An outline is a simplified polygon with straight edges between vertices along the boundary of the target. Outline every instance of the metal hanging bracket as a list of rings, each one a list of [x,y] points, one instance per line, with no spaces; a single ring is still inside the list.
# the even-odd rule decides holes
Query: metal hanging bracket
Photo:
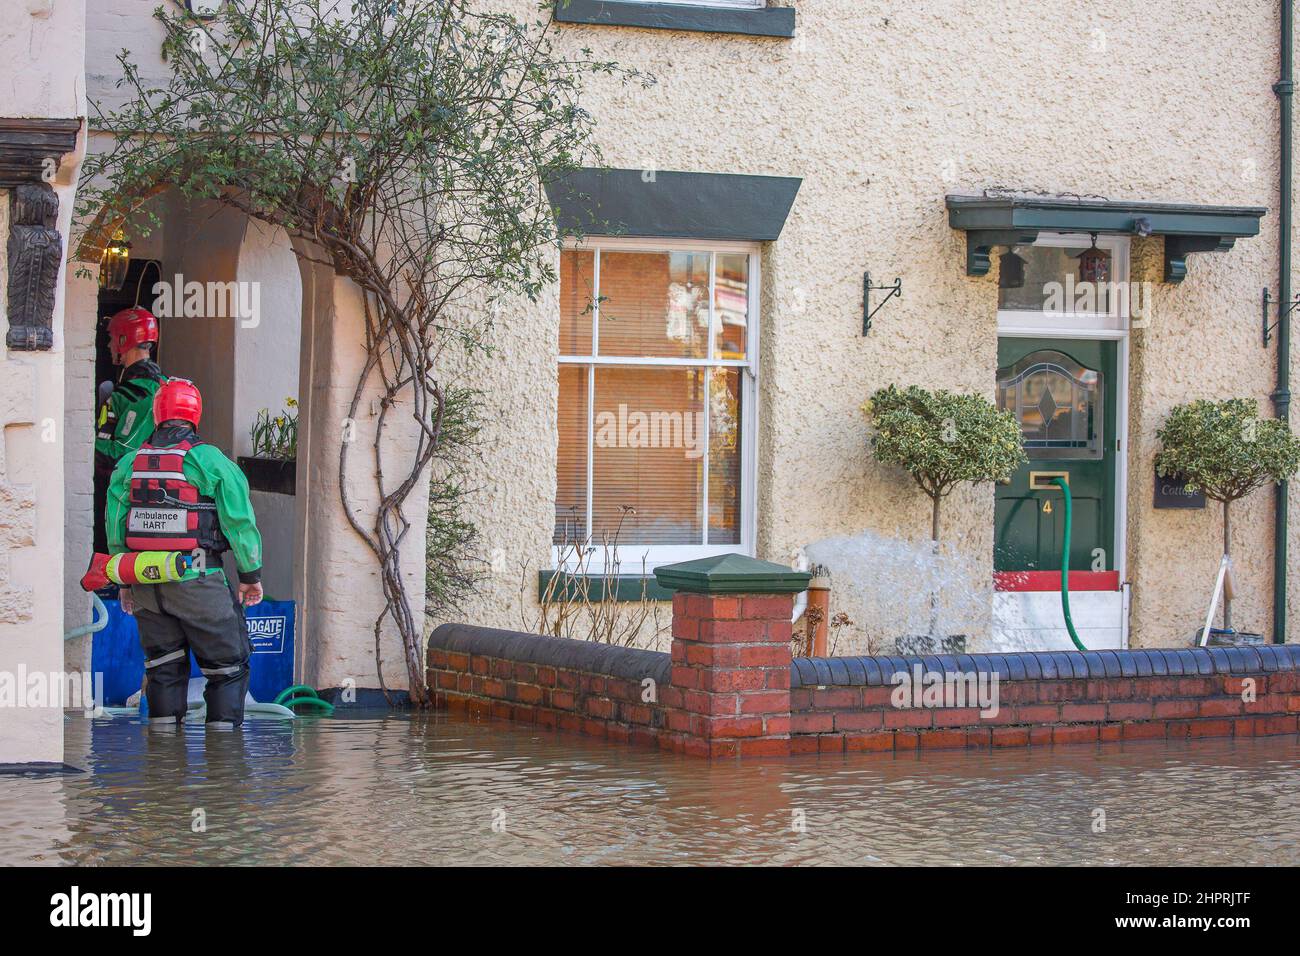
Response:
[[[872,320],[876,313],[892,298],[896,296],[901,297],[901,277],[896,279],[892,285],[876,285],[872,283],[870,272],[865,272],[863,279],[863,336],[868,335],[871,328]],[[871,307],[871,295],[873,291],[887,293],[884,298],[876,304],[875,308]]]
[[[1297,293],[1287,305],[1285,311],[1281,311],[1281,302],[1271,297],[1270,291],[1267,287],[1262,290],[1262,342],[1264,348],[1268,348],[1273,336],[1273,332],[1283,316],[1293,312],[1300,304],[1300,293]],[[1277,304],[1279,308],[1279,318],[1270,324],[1269,319],[1269,309],[1272,304]]]

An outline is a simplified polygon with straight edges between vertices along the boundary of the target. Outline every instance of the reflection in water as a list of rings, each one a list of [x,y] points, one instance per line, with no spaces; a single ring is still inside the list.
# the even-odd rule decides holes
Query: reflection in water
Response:
[[[1199,742],[1175,747],[1152,743],[1016,751],[802,757],[780,760],[713,763],[498,722],[473,722],[440,716],[252,722],[242,735],[148,734],[140,723],[124,719],[67,722],[68,758],[91,773],[50,779],[0,778],[0,863],[207,864],[634,864],[638,863],[1215,864],[1300,864],[1300,742],[1294,737]],[[1097,809],[1105,812],[1106,833],[1092,832]],[[802,816],[806,833],[791,825]]]

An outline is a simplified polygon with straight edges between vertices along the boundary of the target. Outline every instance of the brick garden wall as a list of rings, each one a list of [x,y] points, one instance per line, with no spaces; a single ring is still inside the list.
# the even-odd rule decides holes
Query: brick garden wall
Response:
[[[655,744],[666,727],[665,702],[680,703],[682,694],[669,687],[670,657],[664,653],[448,623],[433,631],[429,642],[427,679],[437,706],[606,738],[618,742]],[[654,689],[650,701],[645,700],[647,687]]]
[[[1288,734],[1300,731],[1300,646],[891,657],[790,658],[790,595],[708,595],[677,593],[674,598],[673,646],[669,654],[454,624],[440,626],[430,637],[427,676],[438,706],[708,757],[826,752],[1005,747],[1109,741]],[[923,697],[926,684],[950,686],[953,692],[933,705]],[[921,691],[898,696],[897,674],[905,674]],[[982,707],[973,692],[981,686],[996,707]]]
[[[1256,648],[1153,650],[809,659],[794,660],[791,695],[792,752],[884,751],[973,747],[980,748],[1144,739],[1179,739],[1297,733],[1300,716],[1300,646],[1272,646]],[[895,674],[908,674],[913,685],[919,665],[922,684],[950,675],[954,686],[963,675],[985,675],[986,688],[996,675],[997,711],[983,715],[967,696],[966,706],[916,707],[914,696],[896,694]]]
[[[671,654],[453,624],[440,626],[430,637],[427,677],[437,705],[624,741],[654,743],[671,750],[707,757],[789,754],[792,595],[709,595],[676,593],[673,602],[673,638]]]

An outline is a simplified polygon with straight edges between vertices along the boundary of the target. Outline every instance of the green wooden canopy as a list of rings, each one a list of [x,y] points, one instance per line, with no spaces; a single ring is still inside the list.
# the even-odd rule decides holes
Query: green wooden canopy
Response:
[[[1159,235],[1165,238],[1164,282],[1179,283],[1186,277],[1188,255],[1196,252],[1227,251],[1238,238],[1256,236],[1265,208],[1083,199],[1065,197],[948,195],[946,199],[950,225],[967,233],[966,274],[979,277],[988,273],[992,248],[1031,244],[1041,232],[1092,233],[1146,236]]]

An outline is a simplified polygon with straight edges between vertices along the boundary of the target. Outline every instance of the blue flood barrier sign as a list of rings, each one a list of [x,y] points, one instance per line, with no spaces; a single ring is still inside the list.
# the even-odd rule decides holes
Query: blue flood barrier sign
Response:
[[[253,654],[283,654],[285,647],[285,638],[287,630],[288,618],[284,615],[264,615],[254,616],[250,614],[247,618],[247,626]]]
[[[294,684],[293,673],[295,618],[296,607],[293,601],[265,600],[259,604],[244,610],[251,648],[249,690],[255,700],[266,702],[273,701],[280,692]],[[129,697],[141,689],[144,672],[143,659],[135,617],[122,613],[116,600],[105,601],[110,620],[104,629],[94,634],[92,644],[92,672],[103,675],[104,705],[121,707]],[[191,656],[191,676],[200,676],[196,663]]]

